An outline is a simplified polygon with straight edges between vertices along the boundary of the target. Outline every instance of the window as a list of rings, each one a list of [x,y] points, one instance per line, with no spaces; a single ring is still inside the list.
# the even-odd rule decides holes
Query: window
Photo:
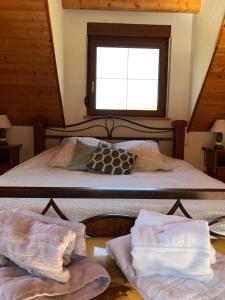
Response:
[[[87,80],[87,93],[86,102],[88,115],[106,115],[110,114],[117,115],[140,116],[158,116],[162,117],[166,115],[167,76],[168,54],[168,45],[170,34],[170,26],[162,25],[107,24],[105,23],[88,23],[88,57]]]

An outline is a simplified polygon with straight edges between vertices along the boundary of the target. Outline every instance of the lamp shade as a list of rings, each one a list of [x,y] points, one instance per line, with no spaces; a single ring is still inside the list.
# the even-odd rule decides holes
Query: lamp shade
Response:
[[[217,132],[215,133],[221,132],[225,132],[225,119],[217,119],[214,123],[210,130],[212,132]]]
[[[12,126],[11,123],[8,118],[7,115],[0,115],[0,128],[10,128]]]

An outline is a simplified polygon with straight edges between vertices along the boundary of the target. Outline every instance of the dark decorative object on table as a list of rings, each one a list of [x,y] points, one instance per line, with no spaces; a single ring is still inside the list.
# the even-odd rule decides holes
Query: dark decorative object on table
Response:
[[[222,149],[224,148],[223,141],[223,132],[225,132],[225,119],[216,119],[214,123],[210,130],[211,132],[215,132],[217,133],[216,138],[216,142],[214,148],[218,149]]]

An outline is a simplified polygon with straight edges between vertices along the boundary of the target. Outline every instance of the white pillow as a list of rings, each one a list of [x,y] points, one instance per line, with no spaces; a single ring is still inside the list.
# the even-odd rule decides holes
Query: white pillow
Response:
[[[85,144],[92,146],[96,146],[96,148],[101,141],[95,138],[89,137],[69,137],[63,139],[61,144],[62,146],[60,149],[52,159],[49,164],[50,167],[59,167],[64,168],[68,166],[71,162],[73,158],[74,150],[75,150],[76,142],[78,139]]]
[[[66,137],[68,138],[64,138],[61,143],[63,145],[69,142],[73,142],[75,145],[78,138],[82,143],[92,146],[97,146],[101,140],[91,137]],[[107,143],[106,141],[105,143]]]
[[[72,160],[75,147],[76,143],[72,142],[73,141],[69,141],[62,145],[62,146],[56,154],[54,155],[49,164],[50,167],[61,167],[63,168],[67,166]]]
[[[166,156],[165,156],[161,154],[157,143],[153,141],[127,141],[129,142],[124,142],[115,144],[115,146],[120,147],[124,149],[134,153],[137,154],[137,158],[135,163],[133,167],[133,171],[143,172],[150,171],[164,170],[167,171],[171,170],[171,168],[167,162]]]
[[[126,150],[129,150],[127,149],[137,147],[144,144],[145,144],[145,147],[149,149],[151,151],[158,153],[160,153],[159,147],[157,142],[152,140],[144,141],[146,140],[129,140],[131,141],[126,141],[118,143],[115,144],[116,147],[122,148]]]

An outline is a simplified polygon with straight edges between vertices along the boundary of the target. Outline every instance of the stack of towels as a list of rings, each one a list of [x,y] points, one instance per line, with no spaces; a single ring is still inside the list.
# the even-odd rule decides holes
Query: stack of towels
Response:
[[[116,262],[127,278],[130,281],[136,286],[140,293],[145,299],[164,300],[181,300],[200,299],[204,300],[213,299],[225,299],[225,273],[224,275],[225,261],[224,256],[216,254],[210,242],[209,227],[207,222],[203,220],[194,220],[176,216],[170,216],[151,211],[141,210],[130,235],[120,237],[110,241],[107,246],[108,252]]]
[[[137,275],[141,276],[150,275],[177,275],[187,277],[203,276],[211,279],[214,273],[210,265],[216,262],[215,251],[210,242],[209,229],[208,223],[203,220],[192,220],[177,216],[170,216],[161,214],[157,212],[149,212],[142,209],[131,232],[132,246],[132,253],[133,260],[132,264],[135,270]]]
[[[0,300],[26,300],[30,299],[41,300],[53,299],[80,300],[88,300],[102,293],[108,286],[110,281],[110,277],[103,267],[90,258],[86,257],[85,228],[83,224],[43,216],[30,211],[10,210],[0,212]]]

